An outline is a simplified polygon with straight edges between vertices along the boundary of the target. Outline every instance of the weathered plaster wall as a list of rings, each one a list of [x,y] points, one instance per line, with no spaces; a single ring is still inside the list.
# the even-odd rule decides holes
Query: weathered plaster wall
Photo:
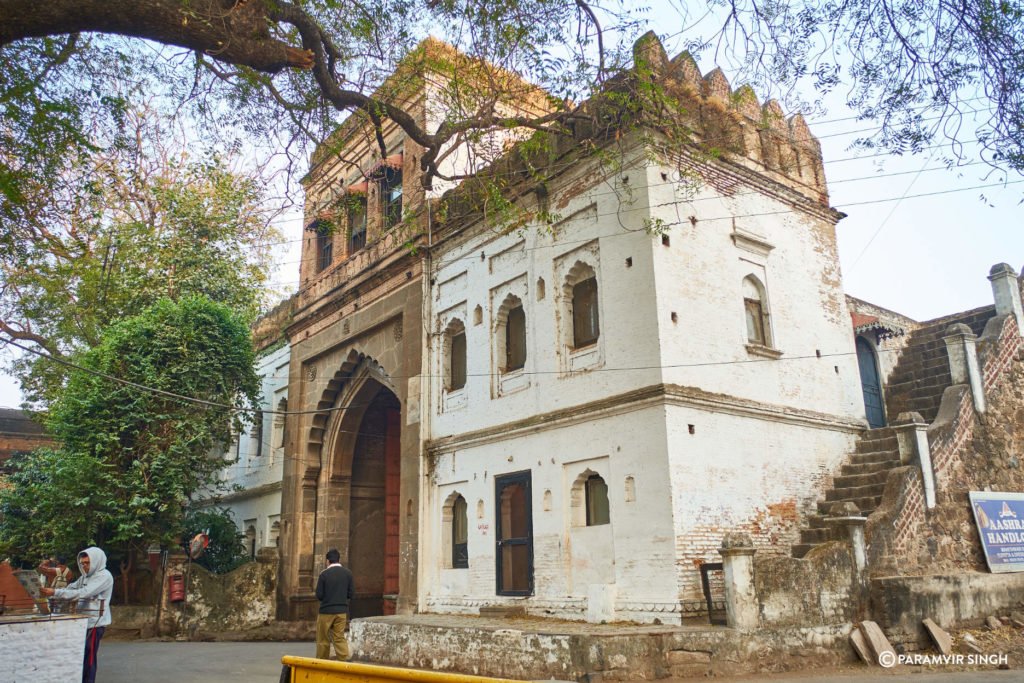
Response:
[[[721,561],[718,549],[725,534],[733,530],[749,533],[761,557],[768,555],[788,555],[791,545],[797,542],[802,521],[812,511],[822,491],[831,485],[834,473],[852,446],[856,432],[848,425],[829,420],[827,416],[768,410],[765,406],[732,402],[716,405],[716,396],[690,391],[675,399],[686,404],[667,407],[668,446],[678,578],[680,597],[692,600],[701,599],[699,563]]]
[[[161,595],[159,632],[163,635],[191,633],[199,629],[206,632],[245,630],[262,626],[274,618],[276,609],[278,563],[279,559],[276,548],[264,548],[257,553],[257,561],[246,564],[226,574],[217,575],[194,563],[188,568],[187,558],[182,554],[173,554],[168,557],[164,575],[164,588]],[[176,575],[187,576],[186,601],[170,603],[167,587],[170,577]]]
[[[553,425],[540,424],[434,456],[427,516],[432,521],[423,555],[437,559],[424,580],[424,606],[428,611],[476,613],[482,605],[523,604],[531,615],[581,619],[586,613],[588,593],[593,585],[611,586],[617,618],[669,623],[680,618],[675,581],[673,529],[671,525],[670,492],[664,456],[664,413],[661,405],[646,403],[608,405]],[[496,596],[495,501],[495,476],[525,470],[531,471],[535,595],[525,598]],[[469,506],[468,569],[444,568],[448,550],[443,544],[443,505],[461,494]],[[574,505],[573,485],[591,473],[600,475],[608,486],[610,524],[587,527]]]
[[[428,438],[433,439],[478,430],[658,383],[661,375],[658,359],[654,301],[649,293],[651,237],[643,231],[644,193],[636,193],[637,203],[625,206],[611,181],[603,182],[601,169],[590,162],[559,179],[551,204],[562,219],[549,231],[533,226],[505,236],[482,223],[435,245],[430,303],[430,398],[433,406]],[[571,327],[563,284],[577,261],[594,269],[598,284],[600,335],[597,345],[575,352],[566,331]],[[500,307],[510,293],[521,300],[525,311],[527,356],[524,369],[503,375],[499,370],[504,361],[498,344]],[[467,345],[467,384],[462,390],[445,392],[444,331],[455,319],[465,324]]]
[[[801,559],[782,556],[755,556],[754,578],[757,597],[760,604],[761,627],[774,629],[846,624],[856,621],[862,616],[862,610],[867,604],[866,585],[855,574],[851,549],[849,544],[833,541],[816,548]]]
[[[931,641],[920,622],[928,617],[944,628],[1002,613],[1019,607],[1024,590],[1024,573],[999,574],[961,573],[944,575],[888,577],[871,580],[871,589],[875,616],[884,627],[892,642],[916,646],[927,646]]]
[[[677,169],[668,164],[650,166],[646,173],[651,216],[669,225],[670,246],[656,242],[653,248],[653,272],[660,352],[664,381],[773,405],[821,412],[854,421],[865,417],[856,360],[850,353],[854,345],[850,318],[842,288],[835,237],[834,216],[821,204],[807,202],[766,178],[748,175],[724,161],[714,166],[721,175],[708,178],[691,199],[673,183],[662,180],[679,176]],[[742,280],[751,274],[764,285],[770,349],[764,350],[748,344]]]
[[[477,524],[492,524],[493,483],[482,475],[532,469],[534,480],[536,595],[525,602],[551,614],[581,614],[587,607],[587,585],[615,584],[617,618],[679,620],[689,604],[701,609],[699,563],[715,560],[724,532],[748,530],[764,552],[783,553],[797,540],[799,520],[812,509],[863,425],[863,408],[849,316],[839,280],[832,213],[803,197],[760,196],[760,185],[745,185],[736,197],[700,196],[701,216],[764,214],[769,219],[670,221],[669,212],[693,208],[675,193],[674,170],[636,161],[611,174],[584,162],[551,185],[550,202],[562,219],[549,231],[530,229],[505,235],[476,224],[435,244],[430,303],[428,451],[437,454],[423,547],[435,566],[424,569],[425,609],[468,612],[484,604],[516,601],[494,597],[493,539],[486,549],[473,537]],[[635,476],[637,496],[648,504],[666,494],[671,516],[651,509],[635,528],[613,512],[611,531],[575,528],[539,507],[548,488],[547,458],[534,468],[532,453],[550,453],[566,473],[577,460],[605,478],[613,495],[620,496],[625,475]],[[601,338],[585,350],[571,349],[567,278],[578,263],[592,269],[597,279]],[[470,507],[470,570],[445,569],[443,505],[457,494],[464,495]],[[502,374],[500,306],[511,293],[523,304],[527,322],[527,358],[524,370]],[[749,349],[741,281],[753,273],[766,285],[773,348]],[[604,400],[622,403],[650,390],[661,412],[631,413],[629,420],[642,425],[633,443],[620,439],[629,423],[585,407]],[[448,392],[446,330],[462,325],[467,341],[467,386]],[[664,238],[643,229],[650,217],[663,218],[670,228]],[[554,512],[566,497],[573,478],[551,487]],[[569,424],[576,410],[588,414],[582,425]],[[670,560],[674,577],[666,586],[663,573]],[[475,503],[483,504],[484,519],[474,520]],[[535,423],[559,425],[533,434]],[[736,182],[751,181],[738,170]]]
[[[64,683],[81,679],[87,624],[86,617],[66,616],[47,618],[10,617],[0,617],[0,666],[4,679],[13,683]]]
[[[851,624],[742,632],[729,628],[678,629],[662,626],[600,626],[559,623],[532,628],[528,623],[520,629],[467,617],[421,615],[412,620],[384,617],[353,621],[350,640],[356,660],[399,666],[533,680],[576,680],[588,674],[605,681],[703,677],[776,670],[785,657],[796,656],[824,664],[852,663],[854,655],[847,642]]]

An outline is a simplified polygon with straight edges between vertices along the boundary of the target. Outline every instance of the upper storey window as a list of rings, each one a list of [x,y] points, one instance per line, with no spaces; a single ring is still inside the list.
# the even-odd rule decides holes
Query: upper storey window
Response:
[[[316,234],[316,250],[315,254],[316,272],[320,272],[330,267],[333,259],[333,233],[330,223],[327,221],[317,219],[310,227]]]
[[[509,372],[521,369],[525,366],[526,356],[526,333],[525,314],[521,301],[508,310],[507,318],[505,324],[505,363],[504,372]]]
[[[367,229],[367,200],[365,196],[350,196],[347,200],[347,219],[349,232],[348,249],[348,255],[361,249],[366,245]]]
[[[402,208],[403,182],[401,169],[384,166],[380,180],[380,200],[382,223],[385,230],[397,225],[402,219]]]
[[[451,392],[461,389],[466,385],[467,369],[467,355],[466,334],[464,325],[461,321],[456,319],[449,324],[445,334],[446,385],[445,390]]]
[[[591,268],[590,277],[572,285],[573,332],[573,345],[576,350],[596,343],[599,337],[598,294],[597,280]]]
[[[768,311],[764,287],[758,279],[752,275],[746,277],[743,281],[743,293],[747,332],[747,338],[749,343],[768,347],[772,346],[771,334],[768,317]]]

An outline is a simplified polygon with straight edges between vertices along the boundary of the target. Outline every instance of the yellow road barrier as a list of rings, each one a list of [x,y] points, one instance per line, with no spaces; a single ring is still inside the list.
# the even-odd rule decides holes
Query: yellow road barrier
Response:
[[[408,669],[352,662],[344,662],[294,656],[283,656],[282,663],[291,668],[291,675],[288,680],[292,683],[333,683],[347,681],[356,681],[360,683],[386,683],[394,681],[410,681],[424,683],[522,683],[521,681],[460,674]]]

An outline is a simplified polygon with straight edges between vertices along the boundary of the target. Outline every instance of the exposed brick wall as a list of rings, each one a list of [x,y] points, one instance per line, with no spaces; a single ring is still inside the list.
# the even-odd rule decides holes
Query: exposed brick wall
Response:
[[[945,483],[948,473],[958,467],[961,461],[961,453],[965,445],[973,435],[975,420],[973,400],[969,391],[963,391],[959,396],[956,417],[951,423],[944,425],[939,429],[929,430],[930,449],[937,488],[941,489]]]
[[[53,445],[54,441],[49,435],[45,434],[44,427],[38,422],[33,419],[31,414],[17,409],[0,409],[0,468],[14,453],[29,452],[37,448]]]
[[[1018,328],[1015,318],[1011,316],[1005,316],[1002,321],[997,342],[993,345],[983,337],[979,351],[981,358],[985,392],[987,396],[996,387],[1003,375],[1010,367],[1024,344],[1018,333]]]

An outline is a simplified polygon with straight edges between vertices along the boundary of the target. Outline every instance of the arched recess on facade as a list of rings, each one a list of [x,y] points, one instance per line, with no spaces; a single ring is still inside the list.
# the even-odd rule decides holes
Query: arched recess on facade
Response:
[[[563,344],[572,349],[585,348],[597,342],[600,335],[599,308],[599,294],[596,270],[592,265],[582,260],[577,260],[566,275],[562,283],[561,304],[561,315],[563,322],[561,333]]]
[[[526,342],[526,329],[525,308],[522,300],[514,294],[508,293],[496,312],[494,329],[495,353],[500,373],[510,372],[524,367],[527,355]]]
[[[397,398],[398,392],[382,367],[372,358],[353,349],[323,391],[317,406],[318,413],[313,417],[307,440],[305,478],[315,480],[325,465],[334,476],[337,472],[337,466],[331,462],[325,462],[325,454],[333,461],[340,448],[344,451],[350,452],[358,431],[358,427],[367,408],[381,388],[386,388]]]
[[[570,522],[573,527],[595,526],[609,523],[609,507],[607,482],[600,474],[592,469],[587,468],[577,476],[570,488]]]
[[[342,387],[336,399],[336,406],[342,409],[333,411],[331,417],[328,421],[327,436],[321,454],[321,461],[331,479],[347,476],[351,472],[353,450],[366,412],[383,391],[390,395],[389,399],[400,406],[397,391],[381,366],[371,358],[365,356],[356,367]]]
[[[357,575],[363,577],[350,604],[350,616],[357,617],[394,613],[399,586],[399,504],[401,436],[401,405],[396,387],[376,359],[352,350],[323,391],[309,435],[307,446],[307,478],[316,488],[312,556],[319,559],[330,547],[339,549],[344,563]]]

